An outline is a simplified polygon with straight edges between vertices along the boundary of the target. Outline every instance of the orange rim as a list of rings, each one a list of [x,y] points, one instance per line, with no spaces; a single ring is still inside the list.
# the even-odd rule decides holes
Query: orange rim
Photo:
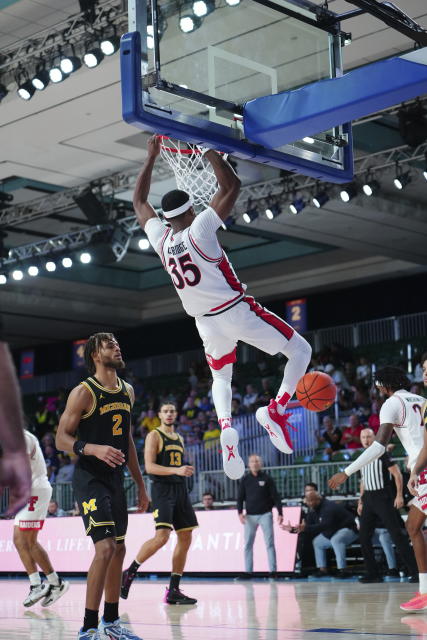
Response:
[[[192,150],[193,149],[179,149],[167,146],[161,142],[161,146],[163,149],[172,153],[178,153],[184,155],[201,154],[200,150],[196,148]],[[160,136],[161,140],[168,140],[172,139],[169,136],[161,135]]]

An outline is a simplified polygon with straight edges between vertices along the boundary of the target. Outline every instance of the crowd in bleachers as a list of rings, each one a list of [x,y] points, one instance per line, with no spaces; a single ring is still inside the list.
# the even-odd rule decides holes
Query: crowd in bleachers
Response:
[[[379,426],[380,399],[372,383],[372,365],[366,356],[357,356],[348,349],[335,345],[313,356],[310,369],[324,371],[332,377],[337,387],[337,407],[333,406],[327,411],[319,414],[319,424],[315,462],[338,459],[343,451],[352,451],[360,447],[360,430],[367,425],[376,432]],[[133,409],[133,433],[140,462],[143,466],[143,452],[146,435],[160,424],[157,411],[161,402],[168,400],[176,403],[178,410],[177,431],[183,438],[186,445],[199,445],[206,450],[218,448],[220,433],[210,389],[211,383],[209,369],[206,363],[194,363],[187,374],[142,380],[131,371],[127,370],[124,376],[134,387],[136,400]],[[27,416],[28,428],[40,439],[51,482],[70,482],[73,474],[75,459],[55,449],[55,434],[59,418],[65,406],[67,394],[65,389],[59,391],[35,398],[24,398]],[[236,365],[232,401],[232,415],[236,418],[253,413],[258,407],[267,404],[275,395],[280,383],[286,361],[283,357],[263,357],[259,362],[242,365]],[[425,394],[420,363],[414,361],[411,390],[421,395]],[[404,369],[407,363],[401,363]]]

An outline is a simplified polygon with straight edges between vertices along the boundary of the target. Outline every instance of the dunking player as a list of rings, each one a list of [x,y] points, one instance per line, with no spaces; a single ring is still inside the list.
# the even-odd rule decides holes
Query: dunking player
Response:
[[[169,604],[179,604],[192,605],[198,601],[182,593],[179,588],[192,538],[192,530],[198,526],[197,519],[188,495],[185,478],[194,474],[194,467],[183,464],[184,454],[184,446],[181,436],[175,433],[174,423],[177,417],[176,405],[166,402],[160,406],[159,417],[162,425],[147,435],[145,446],[145,468],[152,480],[152,504],[155,523],[155,536],[143,544],[131,565],[123,574],[121,596],[126,600],[131,585],[141,564],[153,555],[168,542],[173,527],[177,535],[177,541],[172,560],[172,572],[169,586],[166,590],[164,601]]]
[[[58,449],[76,453],[79,457],[73,479],[73,488],[83,519],[87,535],[91,535],[95,549],[95,555],[87,575],[86,607],[83,626],[77,636],[82,640],[98,640],[102,638],[141,640],[120,623],[118,608],[122,568],[125,552],[124,540],[128,522],[127,506],[123,480],[123,468],[126,464],[138,488],[138,511],[146,511],[148,501],[131,432],[131,408],[134,401],[134,389],[117,375],[117,371],[125,367],[119,345],[111,333],[97,333],[90,337],[85,346],[85,362],[90,376],[72,390],[59,424],[56,440]],[[104,613],[98,628],[98,613],[103,591],[105,592]]]
[[[427,458],[424,464],[420,466],[421,456],[417,459],[423,444],[423,430],[424,420],[422,409],[424,402],[424,398],[407,390],[410,384],[405,372],[395,367],[386,367],[377,371],[375,384],[381,395],[387,398],[381,408],[380,413],[380,427],[373,443],[353,462],[342,472],[338,473],[331,477],[328,484],[331,489],[335,489],[346,481],[351,475],[383,455],[394,430],[401,441],[409,456],[408,466],[412,471],[410,483],[414,484],[415,472],[419,473],[427,464]],[[412,500],[406,525],[413,547],[419,573],[420,591],[416,597],[401,605],[401,609],[408,612],[416,612],[427,608],[427,560],[426,547],[421,529],[426,517],[426,513],[423,509],[426,505],[426,499],[421,496],[427,494],[427,480],[422,473],[418,492],[419,496]],[[424,377],[427,381],[427,372]]]
[[[37,438],[25,429],[24,433],[26,445],[26,449],[30,462],[32,477],[31,492],[28,504],[15,515],[13,541],[30,580],[30,591],[23,603],[25,607],[29,607],[41,600],[42,607],[49,606],[65,594],[69,587],[69,582],[61,580],[54,570],[47,553],[37,540],[38,534],[43,527],[53,489],[48,481],[46,464]],[[47,578],[47,582],[42,583],[37,565],[41,568]]]
[[[238,452],[238,433],[231,425],[231,385],[233,364],[236,360],[236,346],[239,339],[270,354],[283,353],[288,359],[277,398],[257,411],[257,419],[269,434],[272,443],[284,453],[292,453],[292,446],[287,427],[286,405],[294,393],[298,381],[305,372],[311,356],[311,348],[307,342],[280,318],[264,308],[251,297],[245,295],[245,286],[238,279],[227,257],[219,244],[216,233],[231,212],[239,193],[240,182],[229,163],[213,150],[209,150],[204,154],[211,164],[219,186],[207,208],[196,217],[190,194],[180,190],[171,191],[162,198],[163,214],[170,225],[169,229],[160,221],[148,200],[153,167],[160,150],[160,139],[155,135],[148,141],[148,156],[137,181],[133,202],[139,224],[145,231],[152,246],[159,255],[172,280],[186,312],[195,318],[197,327],[203,342],[208,363],[213,376],[212,395],[222,432],[221,438],[224,472],[232,479],[239,479],[244,473],[244,464]]]

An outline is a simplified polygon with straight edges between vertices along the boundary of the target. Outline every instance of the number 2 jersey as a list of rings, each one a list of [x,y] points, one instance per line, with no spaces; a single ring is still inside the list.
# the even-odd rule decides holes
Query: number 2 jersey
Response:
[[[408,454],[408,467],[412,469],[423,445],[424,429],[424,407],[425,399],[421,396],[409,392],[405,390],[397,391],[385,401],[380,410],[380,424],[390,423],[394,425],[394,429],[402,444]]]
[[[103,387],[93,375],[80,383],[90,392],[92,399],[92,404],[88,412],[81,416],[77,434],[78,439],[91,444],[108,445],[120,450],[125,454],[125,465],[128,459],[129,441],[129,432],[130,428],[132,403],[127,383],[118,377],[118,388],[113,390]],[[88,456],[82,455],[79,459],[76,466],[97,475],[111,474],[122,470],[122,466],[113,468],[94,456]]]
[[[170,276],[185,310],[190,316],[217,315],[237,304],[243,298],[246,288],[238,279],[229,260],[219,244],[216,233],[223,222],[212,208],[209,207],[197,215],[189,227],[175,234],[157,218],[150,218],[145,226],[145,231],[152,247],[159,255],[166,270]]]

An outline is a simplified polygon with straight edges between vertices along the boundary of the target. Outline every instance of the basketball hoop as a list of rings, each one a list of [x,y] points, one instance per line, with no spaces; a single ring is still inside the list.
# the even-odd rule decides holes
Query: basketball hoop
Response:
[[[161,139],[161,156],[173,170],[175,177],[178,189],[184,190],[192,196],[195,209],[203,209],[207,207],[217,189],[217,180],[211,165],[209,161],[203,157],[207,149],[195,144],[188,143],[165,136],[159,136]],[[222,154],[225,158],[227,154]]]

